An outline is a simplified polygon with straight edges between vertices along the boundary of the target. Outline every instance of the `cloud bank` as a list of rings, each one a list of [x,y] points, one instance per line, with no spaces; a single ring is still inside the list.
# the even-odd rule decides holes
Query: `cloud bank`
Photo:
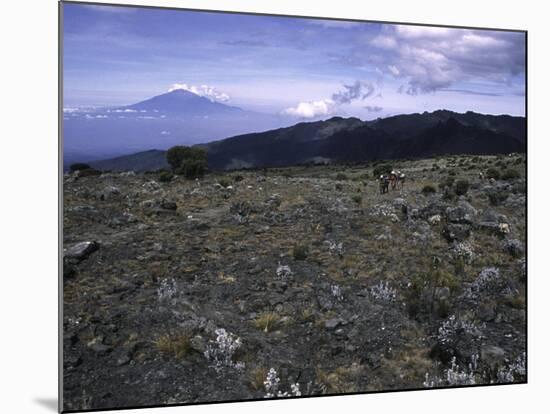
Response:
[[[380,33],[368,41],[373,53],[365,54],[365,60],[374,65],[383,73],[404,81],[400,92],[414,95],[435,92],[442,89],[448,88],[457,83],[467,81],[489,81],[505,85],[511,83],[513,78],[525,72],[525,56],[524,37],[522,33],[411,26],[399,25],[383,26]]]

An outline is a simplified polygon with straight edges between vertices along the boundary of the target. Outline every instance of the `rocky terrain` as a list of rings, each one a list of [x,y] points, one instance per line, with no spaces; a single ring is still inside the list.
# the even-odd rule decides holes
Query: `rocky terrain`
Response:
[[[406,173],[405,186],[381,195],[373,172],[380,164],[300,167],[212,173],[197,181],[176,177],[164,183],[158,173],[109,173],[81,177],[78,172],[64,176],[63,359],[64,410],[73,410],[379,391],[480,384],[525,382],[526,337],[526,210],[525,155],[513,154],[509,156],[451,156],[412,161],[392,161],[391,166]]]

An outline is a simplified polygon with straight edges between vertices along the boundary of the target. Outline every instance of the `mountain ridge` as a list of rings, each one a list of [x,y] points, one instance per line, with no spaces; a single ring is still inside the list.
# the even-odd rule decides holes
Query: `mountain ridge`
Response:
[[[278,167],[315,162],[358,162],[379,159],[417,158],[448,154],[476,154],[483,155],[526,151],[525,118],[506,115],[489,115],[472,112],[459,113],[446,110],[437,111],[411,114],[402,114],[370,121],[363,121],[357,118],[336,116],[328,119],[308,122],[300,122],[291,126],[233,136],[216,141],[197,145],[208,150],[209,168],[216,170],[224,170],[261,167]],[[147,170],[139,161],[144,158],[143,152],[91,164],[99,169],[122,170],[128,167],[137,171]],[[154,155],[155,163],[148,158],[152,170],[167,167],[163,150]]]

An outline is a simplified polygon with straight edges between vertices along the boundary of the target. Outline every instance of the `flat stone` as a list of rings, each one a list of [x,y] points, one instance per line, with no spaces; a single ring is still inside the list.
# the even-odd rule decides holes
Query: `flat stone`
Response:
[[[325,322],[325,328],[330,330],[334,329],[342,323],[342,320],[338,318],[333,318],[326,321]]]
[[[68,259],[72,259],[80,261],[85,259],[87,257],[92,253],[99,249],[99,244],[94,241],[83,241],[85,242],[80,242],[70,246],[64,249],[64,257]]]

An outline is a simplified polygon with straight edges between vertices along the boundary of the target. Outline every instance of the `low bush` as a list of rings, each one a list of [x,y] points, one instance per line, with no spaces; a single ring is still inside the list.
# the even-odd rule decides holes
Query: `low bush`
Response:
[[[264,312],[259,314],[254,321],[254,325],[255,325],[257,329],[261,330],[267,333],[277,329],[280,325],[281,321],[281,317],[277,313],[273,312]]]
[[[173,175],[171,172],[167,171],[162,171],[159,175],[159,182],[169,182],[172,180],[173,176]]]
[[[70,172],[81,171],[81,170],[90,169],[91,167],[90,165],[83,163],[73,163],[75,164],[71,164],[69,168],[70,170]]]
[[[433,185],[429,184],[423,187],[421,191],[423,193],[421,194],[427,195],[431,194],[436,193],[436,189]]]
[[[231,183],[228,179],[224,178],[222,178],[218,180],[218,182],[222,187],[226,188],[230,186],[231,184]]]
[[[504,180],[510,180],[520,178],[520,172],[514,169],[507,169],[502,172],[501,177]]]
[[[502,204],[508,197],[508,193],[504,191],[492,191],[487,194],[489,201],[489,203],[493,206],[498,206]]]
[[[159,337],[155,342],[155,346],[158,351],[166,355],[172,355],[176,357],[176,358],[180,358],[188,354],[191,350],[191,340],[190,335],[186,334],[178,334],[174,335],[170,334],[166,334]]]
[[[455,194],[459,196],[467,194],[467,193],[469,189],[469,182],[466,180],[458,180],[455,184]]]
[[[500,179],[500,173],[497,169],[493,168],[489,168],[486,173],[487,178],[491,179],[492,178],[496,180]]]
[[[392,166],[389,164],[380,164],[373,168],[373,176],[375,177],[379,177],[380,175],[389,174],[392,170]]]
[[[194,147],[176,146],[169,149],[166,154],[166,159],[176,174],[182,175],[190,179],[202,177],[206,173],[208,165],[207,162],[207,154],[205,149]]]
[[[293,254],[293,258],[296,260],[305,260],[309,254],[309,250],[307,245],[299,244],[294,246],[292,254]]]

